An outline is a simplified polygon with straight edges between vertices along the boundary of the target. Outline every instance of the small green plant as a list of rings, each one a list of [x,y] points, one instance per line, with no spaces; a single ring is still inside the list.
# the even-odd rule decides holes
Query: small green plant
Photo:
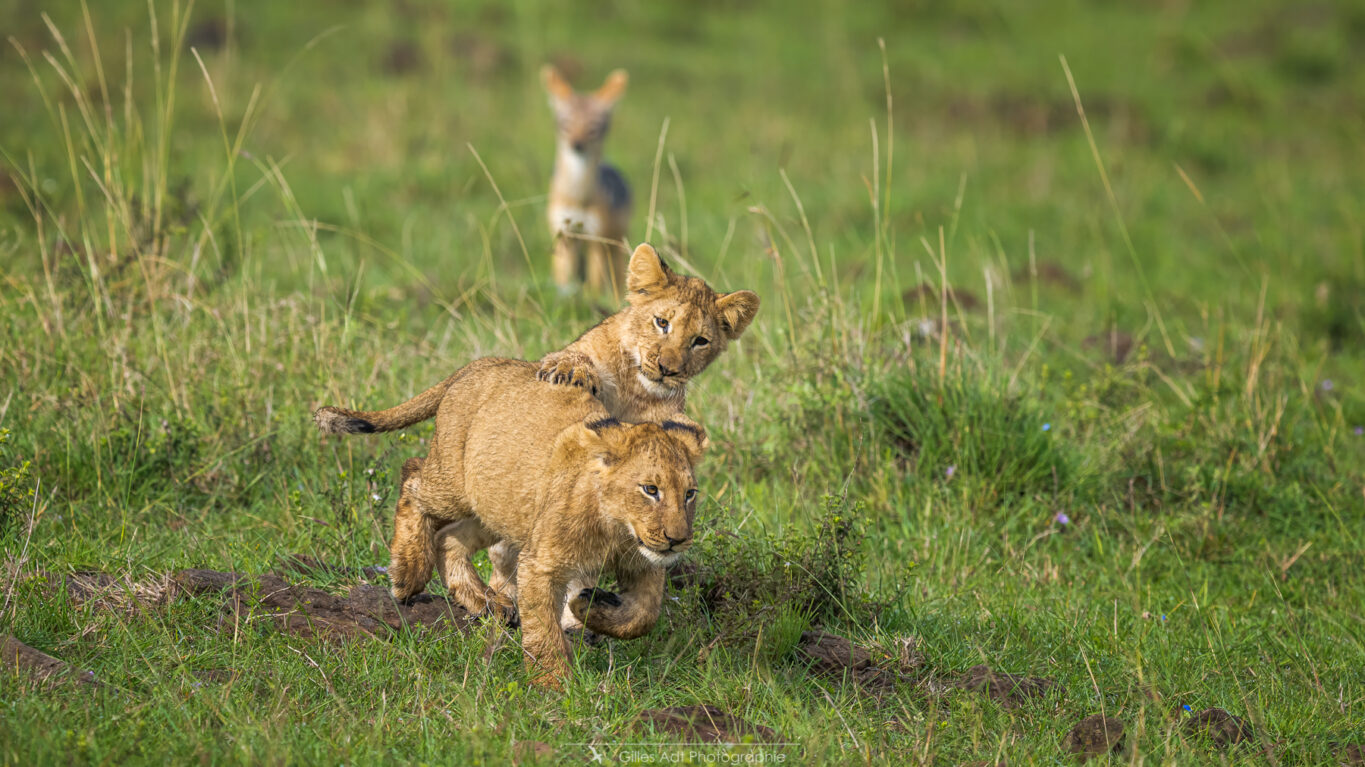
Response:
[[[8,541],[23,528],[23,522],[33,507],[36,488],[34,479],[31,474],[31,463],[28,459],[18,463],[12,455],[12,450],[8,446],[11,436],[10,429],[0,427],[0,541]]]
[[[712,516],[710,535],[703,536],[697,554],[688,559],[705,564],[687,576],[695,585],[696,607],[707,616],[722,636],[769,637],[764,643],[793,644],[807,626],[840,623],[866,623],[893,600],[886,595],[873,593],[866,585],[866,548],[863,544],[870,528],[867,510],[864,504],[833,495],[825,497],[812,526],[791,528],[776,537],[735,533],[732,512]]]
[[[949,367],[945,374],[919,366],[901,368],[881,375],[869,384],[869,413],[886,442],[890,458],[902,465],[906,481],[956,489],[970,509],[987,512],[1009,507],[1017,501],[1061,493],[1074,493],[1085,484],[1079,456],[1062,444],[1061,430],[1054,427],[1036,398],[1011,390],[1006,376],[988,366],[969,366],[964,363]]]

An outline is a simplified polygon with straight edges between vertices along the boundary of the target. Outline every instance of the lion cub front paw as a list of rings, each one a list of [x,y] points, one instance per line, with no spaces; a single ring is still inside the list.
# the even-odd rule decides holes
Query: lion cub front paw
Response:
[[[590,360],[586,356],[559,353],[545,356],[537,373],[537,379],[557,385],[568,385],[586,389],[595,396],[598,392],[599,380]]]
[[[618,595],[612,592],[593,587],[583,589],[569,601],[569,607],[574,617],[581,622],[585,620],[590,607],[598,609],[620,607],[622,602]]]

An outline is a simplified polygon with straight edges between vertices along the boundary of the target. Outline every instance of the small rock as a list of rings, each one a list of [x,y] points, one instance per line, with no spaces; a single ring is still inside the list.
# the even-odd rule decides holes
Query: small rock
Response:
[[[1077,755],[1083,760],[1119,750],[1122,744],[1125,727],[1119,719],[1096,714],[1082,719],[1065,737],[1062,743],[1063,749],[1069,753]]]

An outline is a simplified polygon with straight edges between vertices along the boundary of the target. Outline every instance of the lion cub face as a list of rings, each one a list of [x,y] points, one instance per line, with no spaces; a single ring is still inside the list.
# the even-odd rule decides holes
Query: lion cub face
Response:
[[[669,566],[691,546],[693,535],[692,529],[698,491],[693,470],[708,443],[705,433],[700,426],[682,416],[675,416],[661,424],[649,423],[626,426],[610,418],[584,426],[583,436],[595,458],[600,507],[605,516],[620,523],[622,532],[628,535],[643,558],[656,565]]]
[[[642,243],[634,252],[630,260],[627,283],[629,307],[623,311],[622,344],[638,365],[637,377],[645,389],[656,396],[665,397],[685,388],[690,379],[704,370],[735,339],[748,327],[759,307],[759,297],[748,289],[719,295],[701,279],[675,274],[651,246]]]

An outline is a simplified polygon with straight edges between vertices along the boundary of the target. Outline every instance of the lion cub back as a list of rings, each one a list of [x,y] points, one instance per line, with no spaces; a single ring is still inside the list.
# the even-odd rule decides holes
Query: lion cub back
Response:
[[[575,387],[554,386],[536,379],[537,364],[518,360],[487,358],[470,363],[452,382],[439,409],[432,449],[423,470],[424,482],[449,481],[459,485],[466,505],[496,532],[505,537],[522,538],[534,516],[537,493],[552,477],[551,461],[558,435],[571,425],[609,417],[606,409],[590,393]],[[499,520],[506,520],[517,529],[502,529]]]

